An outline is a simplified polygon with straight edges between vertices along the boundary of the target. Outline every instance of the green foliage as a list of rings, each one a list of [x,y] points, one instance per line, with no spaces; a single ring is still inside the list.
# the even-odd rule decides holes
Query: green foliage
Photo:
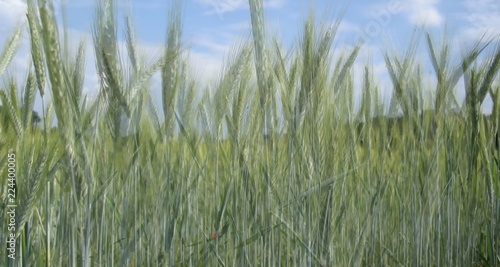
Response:
[[[202,89],[191,74],[183,54],[180,1],[172,5],[163,53],[151,59],[142,54],[137,43],[131,18],[127,17],[125,33],[127,58],[120,54],[113,0],[99,0],[92,33],[97,69],[101,82],[97,99],[92,101],[82,94],[86,51],[83,39],[72,56],[65,42],[61,43],[51,1],[28,1],[28,21],[33,70],[28,73],[25,86],[18,86],[10,76],[7,90],[1,90],[0,134],[0,175],[7,178],[7,153],[16,153],[16,237],[17,251],[16,260],[9,260],[5,250],[0,251],[0,257],[5,266],[212,266],[390,266],[394,265],[495,266],[500,264],[499,130],[500,121],[499,88],[495,80],[499,71],[499,47],[481,62],[475,62],[492,41],[479,42],[452,67],[450,44],[445,38],[441,50],[436,50],[430,34],[426,36],[429,54],[438,82],[432,110],[424,110],[425,92],[421,64],[415,60],[419,40],[415,35],[403,57],[388,51],[383,54],[394,89],[393,106],[403,109],[403,117],[384,116],[373,68],[368,65],[363,68],[361,107],[356,111],[353,102],[355,64],[362,45],[336,55],[332,49],[340,16],[330,29],[316,24],[313,13],[306,21],[296,49],[287,52],[275,38],[269,47],[265,34],[262,1],[250,0],[253,38],[234,46],[217,81]],[[36,90],[42,95],[51,93],[53,100],[43,112],[43,130],[28,131]],[[9,66],[21,33],[19,29],[9,40],[0,58],[0,74]],[[160,72],[163,122],[153,104],[149,80]],[[461,77],[465,80],[466,101],[459,113],[455,108],[454,91]],[[492,116],[480,116],[480,105],[489,92],[494,104]],[[7,206],[7,179],[1,178],[2,208]],[[0,246],[6,247],[8,230],[1,230]],[[58,122],[57,130],[49,130],[54,113]],[[119,133],[125,119],[129,127],[128,134]],[[0,221],[7,222],[7,214],[2,212]],[[22,104],[17,100],[23,87]]]

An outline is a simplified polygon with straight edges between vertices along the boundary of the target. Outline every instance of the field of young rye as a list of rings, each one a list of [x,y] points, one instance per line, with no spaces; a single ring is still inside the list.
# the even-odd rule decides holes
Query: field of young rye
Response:
[[[500,47],[496,39],[482,39],[458,58],[451,54],[452,44],[445,39],[440,45],[429,33],[412,41],[402,56],[388,52],[382,53],[394,88],[393,103],[403,114],[399,119],[384,116],[373,66],[367,65],[363,71],[361,108],[354,109],[354,67],[361,45],[342,52],[332,50],[339,21],[332,27],[317,25],[313,16],[306,21],[294,48],[287,52],[275,38],[265,35],[262,0],[249,0],[253,38],[236,46],[212,91],[193,78],[185,59],[179,6],[172,4],[163,55],[152,59],[139,50],[130,18],[126,18],[126,54],[119,54],[113,0],[99,0],[92,32],[94,51],[86,51],[83,39],[79,47],[68,47],[57,24],[51,0],[28,0],[28,28],[15,29],[0,54],[0,72],[8,87],[1,87],[0,142],[1,207],[0,260],[2,266],[500,266],[500,153],[499,149],[500,101],[498,74],[500,67]],[[5,73],[17,49],[23,29],[28,31],[31,44],[30,70],[23,84],[17,84]],[[93,52],[101,81],[97,99],[91,101],[83,93],[85,54]],[[425,45],[437,79],[435,93],[429,98],[419,61],[415,57],[417,45]],[[43,120],[40,127],[32,130],[34,95],[51,96],[51,102],[44,100],[44,111],[38,111]],[[155,73],[161,73],[162,107],[153,106],[150,81]],[[493,113],[483,117],[480,106],[489,93],[493,101]],[[459,82],[465,83],[466,101],[459,105],[454,95]],[[120,133],[125,115],[132,134],[125,136]],[[57,130],[50,129],[53,117],[57,118]]]

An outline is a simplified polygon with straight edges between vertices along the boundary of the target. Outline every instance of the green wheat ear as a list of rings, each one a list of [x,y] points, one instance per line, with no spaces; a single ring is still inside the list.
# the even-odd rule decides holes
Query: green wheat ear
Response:
[[[23,28],[19,27],[17,27],[15,31],[12,34],[4,46],[4,50],[1,52],[0,57],[0,75],[2,75],[5,71],[9,65],[13,58],[16,52],[19,47],[23,30]]]
[[[14,88],[8,96],[4,90],[0,90],[0,98],[2,101],[3,106],[5,107],[8,117],[10,121],[12,125],[13,123],[14,129],[17,135],[21,136],[23,132],[23,129],[17,106],[17,91],[15,88],[15,84],[11,84],[11,88]]]
[[[24,97],[23,101],[24,103],[22,112],[23,123],[23,127],[25,130],[32,126],[32,120],[37,118],[33,116],[34,114],[33,107],[35,99],[36,87],[36,82],[35,77],[31,74],[33,73],[29,73],[27,79],[26,84],[24,90]],[[40,120],[39,117],[38,120]]]
[[[30,38],[31,44],[31,53],[37,84],[40,94],[43,97],[45,94],[46,78],[45,60],[43,52],[43,44],[42,39],[40,35],[41,28],[40,24],[40,20],[36,11],[36,7],[32,0],[29,0],[27,3],[28,10],[27,14],[27,18],[29,27]]]
[[[176,1],[171,7],[169,19],[169,25],[167,33],[167,39],[165,44],[166,48],[164,59],[165,65],[162,66],[161,74],[162,76],[162,86],[161,84],[162,94],[163,114],[165,119],[164,126],[164,136],[167,138],[171,138],[174,128],[175,119],[174,113],[176,101],[175,100],[179,89],[180,81],[181,48],[182,26],[180,15],[181,3],[180,1]]]
[[[270,84],[270,78],[268,75],[268,68],[267,54],[265,44],[265,36],[263,3],[262,0],[249,0],[252,31],[254,43],[255,63],[255,69],[256,69],[259,97],[260,117],[262,121],[261,132],[266,136],[270,134],[272,135],[271,122],[272,118],[271,117],[270,102],[273,97],[273,93]]]

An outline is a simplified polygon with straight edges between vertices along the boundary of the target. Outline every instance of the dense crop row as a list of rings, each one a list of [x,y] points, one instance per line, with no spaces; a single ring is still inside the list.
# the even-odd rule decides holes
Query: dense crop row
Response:
[[[430,34],[412,41],[404,56],[388,53],[383,54],[394,89],[393,105],[403,113],[399,118],[385,117],[379,95],[379,87],[370,64],[363,69],[361,109],[354,109],[354,67],[361,45],[340,53],[332,49],[341,16],[331,28],[316,24],[313,15],[304,24],[302,34],[293,50],[283,51],[282,45],[264,32],[262,0],[250,0],[252,39],[235,46],[213,90],[207,90],[190,75],[182,43],[182,26],[177,4],[172,6],[163,54],[153,59],[144,56],[138,48],[130,18],[126,19],[126,54],[120,55],[112,0],[99,0],[92,31],[96,68],[101,78],[98,98],[89,101],[82,93],[86,50],[83,40],[73,54],[60,37],[51,1],[28,0],[28,18],[32,63],[25,84],[6,83],[11,87],[1,89],[0,166],[3,211],[8,206],[8,154],[16,154],[16,260],[10,260],[6,249],[0,251],[2,266],[287,266],[500,266],[500,217],[498,128],[500,124],[500,86],[495,82],[500,66],[500,49],[495,40],[480,40],[454,63],[449,41],[437,46]],[[434,98],[427,96],[421,65],[414,57],[418,43],[426,44],[437,79]],[[31,130],[33,104],[36,93],[53,96],[43,111],[43,122],[39,130]],[[16,50],[22,33],[19,28],[7,41],[0,58],[0,76],[6,70]],[[150,79],[155,73],[161,73],[162,108],[153,106]],[[1,212],[0,247],[7,248],[9,214]],[[454,91],[460,81],[465,81],[466,101],[462,106],[456,103]],[[492,116],[482,117],[480,107],[488,93],[493,97]],[[120,135],[124,115],[131,135]],[[50,130],[53,115],[57,118],[57,131]],[[431,99],[432,110],[424,109],[426,99]],[[204,94],[200,102],[196,99],[200,89]]]

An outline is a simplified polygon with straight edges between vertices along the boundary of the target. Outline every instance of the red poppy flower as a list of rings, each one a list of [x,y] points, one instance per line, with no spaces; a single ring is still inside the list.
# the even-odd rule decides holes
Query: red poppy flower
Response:
[[[211,235],[211,237],[213,240],[217,239],[218,235],[217,232],[213,232]]]

